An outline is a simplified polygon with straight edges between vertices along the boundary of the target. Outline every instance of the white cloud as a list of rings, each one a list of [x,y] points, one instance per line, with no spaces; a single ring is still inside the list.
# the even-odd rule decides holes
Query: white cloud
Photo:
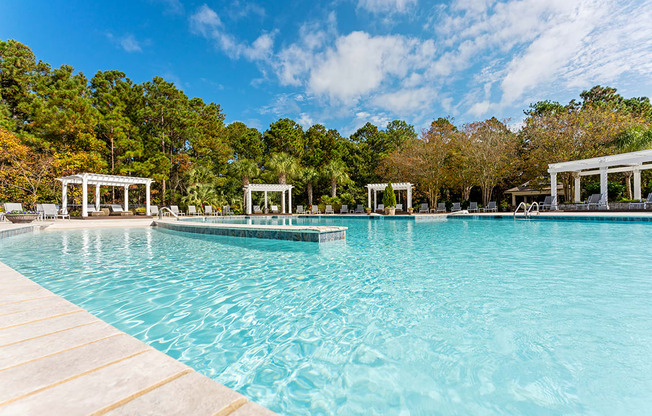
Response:
[[[358,0],[358,8],[366,10],[372,13],[393,13],[391,12],[403,13],[407,11],[411,6],[417,5],[417,0]]]
[[[262,34],[250,45],[237,39],[236,37],[225,31],[224,25],[217,13],[212,9],[208,5],[204,4],[189,18],[191,31],[215,42],[216,46],[231,58],[236,59],[243,57],[252,61],[267,59],[272,53],[274,41],[272,34],[266,33]]]
[[[113,44],[127,52],[131,53],[136,52],[142,52],[142,47],[140,42],[131,34],[127,34],[118,38],[111,33],[107,33],[106,36]]]
[[[379,95],[373,98],[371,102],[376,106],[396,114],[402,114],[406,115],[410,112],[431,108],[432,103],[437,97],[436,93],[431,87],[423,87],[415,89],[403,89]]]

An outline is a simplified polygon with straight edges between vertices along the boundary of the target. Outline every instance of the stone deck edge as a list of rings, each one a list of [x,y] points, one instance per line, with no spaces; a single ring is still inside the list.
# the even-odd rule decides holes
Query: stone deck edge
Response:
[[[11,391],[0,387],[0,414],[49,414],[53,415],[92,414],[102,415],[151,414],[235,415],[270,416],[274,413],[250,401],[240,394],[197,372],[193,369],[101,320],[83,309],[46,289],[0,261],[0,385],[12,386]],[[115,355],[112,362],[103,355],[104,350]],[[120,350],[129,343],[129,351]],[[94,348],[93,353],[89,354],[88,348]]]

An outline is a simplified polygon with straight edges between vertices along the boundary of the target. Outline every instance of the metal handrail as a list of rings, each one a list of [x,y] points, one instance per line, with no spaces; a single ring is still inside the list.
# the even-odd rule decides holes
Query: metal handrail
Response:
[[[532,214],[531,212],[536,205],[536,211],[537,215],[540,215],[540,211],[538,202],[534,202],[528,206],[525,202],[521,202],[517,207],[513,214],[514,218],[516,218],[516,215],[518,211],[522,206],[523,208],[524,216],[525,218],[529,218]]]
[[[163,217],[163,212],[166,210],[171,214],[178,220],[179,218],[177,214],[173,212],[170,208],[166,207],[163,207],[159,209],[159,219],[162,219]]]
[[[513,214],[514,218],[516,218],[516,215],[518,211],[522,206],[523,208],[523,210],[526,217],[527,217],[527,205],[525,202],[521,202],[517,207]]]
[[[539,203],[535,201],[536,202],[533,202],[527,210],[526,214],[526,218],[527,217],[531,216],[530,212],[536,205],[536,211],[537,215],[540,215]]]

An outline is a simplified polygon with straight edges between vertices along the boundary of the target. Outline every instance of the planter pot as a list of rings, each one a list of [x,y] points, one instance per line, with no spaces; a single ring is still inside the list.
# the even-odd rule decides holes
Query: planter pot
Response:
[[[408,208],[408,214],[411,215],[413,214],[414,210],[413,208]]]
[[[38,218],[38,214],[6,214],[6,217],[10,222],[15,223],[30,223],[32,222]]]
[[[365,209],[365,210],[368,216],[369,215],[371,214],[371,209],[369,208]]]
[[[385,214],[387,215],[394,216],[395,214],[396,208],[385,208]]]

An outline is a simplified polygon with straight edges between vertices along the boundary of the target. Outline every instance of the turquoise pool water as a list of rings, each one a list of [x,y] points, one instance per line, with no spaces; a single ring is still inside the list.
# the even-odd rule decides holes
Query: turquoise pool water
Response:
[[[472,415],[649,415],[652,394],[652,224],[493,220],[455,220],[431,222],[329,218],[304,220],[348,226],[347,241],[325,244],[203,236],[155,229],[51,231],[0,239],[0,260],[103,319],[271,409],[284,414]]]

